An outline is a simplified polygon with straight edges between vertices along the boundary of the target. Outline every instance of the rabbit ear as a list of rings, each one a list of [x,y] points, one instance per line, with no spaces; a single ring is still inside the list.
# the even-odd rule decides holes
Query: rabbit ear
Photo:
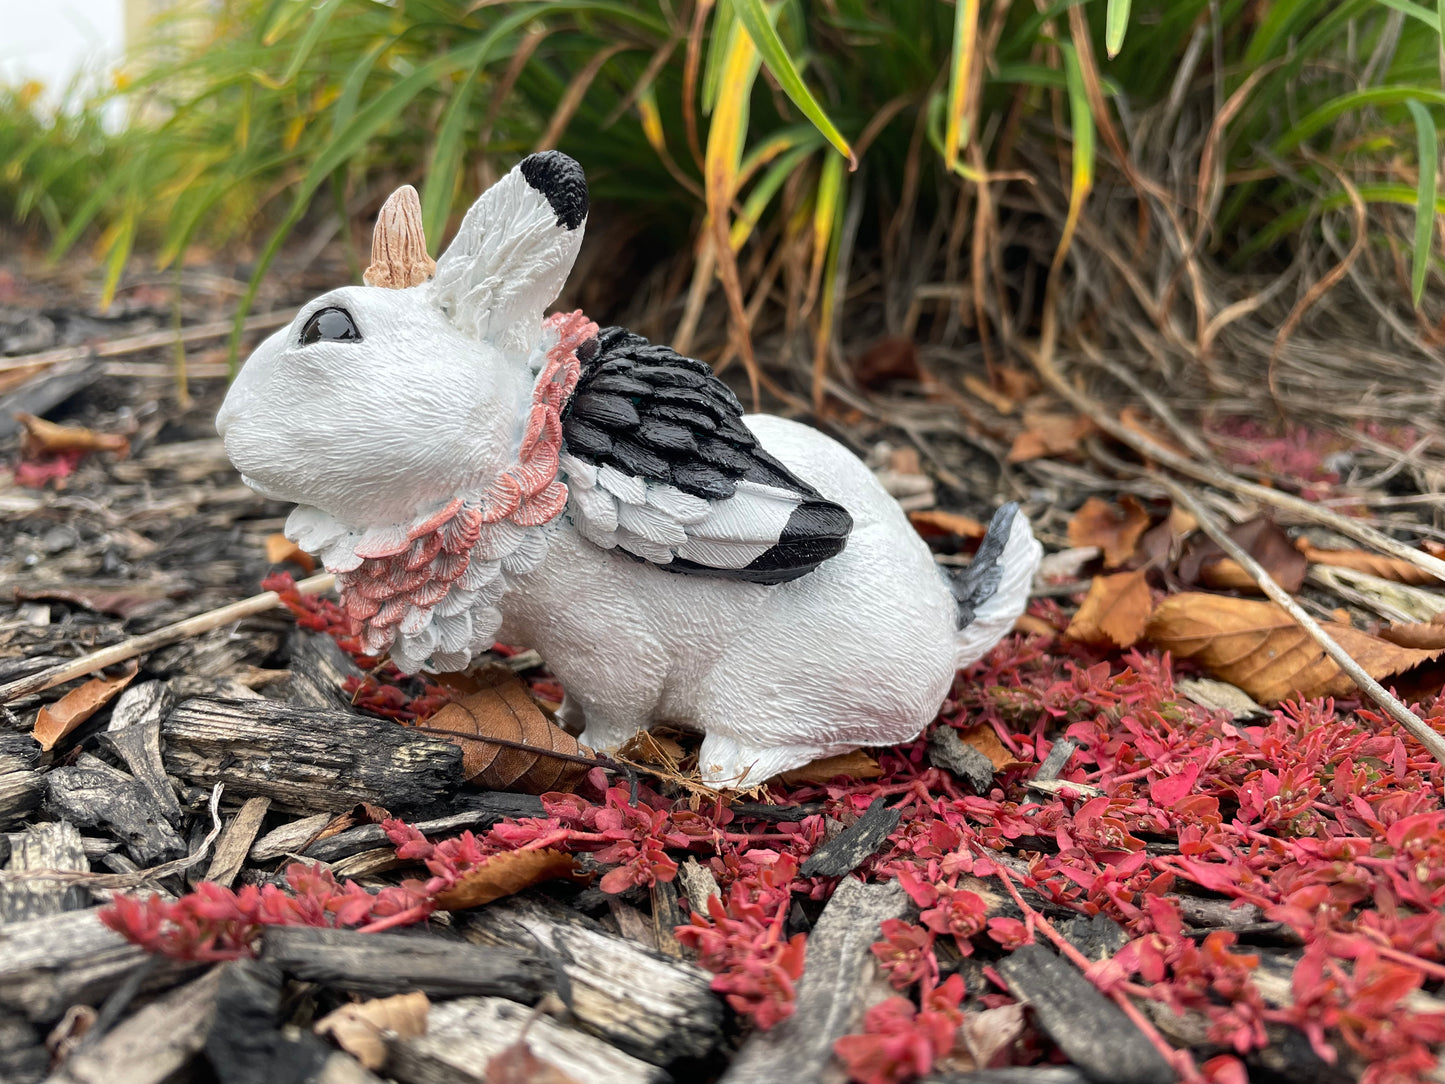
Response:
[[[422,221],[421,205],[416,190],[410,185],[405,185],[393,192],[382,206],[375,227],[372,246],[372,261],[362,277],[366,285],[396,289],[416,286],[428,280],[436,270],[436,263],[427,253]]]
[[[538,338],[543,311],[557,296],[576,259],[588,210],[587,186],[582,169],[573,159],[554,150],[529,156],[477,200],[465,216],[456,237],[437,263],[434,299],[459,330],[479,340],[495,342],[501,348],[527,353]]]

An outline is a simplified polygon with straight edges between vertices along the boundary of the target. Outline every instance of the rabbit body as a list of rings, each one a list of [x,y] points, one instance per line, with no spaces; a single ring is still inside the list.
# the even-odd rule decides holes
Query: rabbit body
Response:
[[[266,496],[298,503],[286,533],[337,573],[343,601],[370,652],[388,652],[402,670],[459,670],[496,640],[536,647],[567,689],[562,716],[595,748],[611,749],[661,721],[703,731],[700,772],[709,783],[749,786],[823,755],[912,739],[932,719],[959,668],[991,648],[1023,610],[1041,551],[1023,515],[1008,505],[996,515],[973,566],[962,577],[941,571],[899,507],[857,457],[814,428],[742,410],[706,367],[616,328],[601,332],[579,313],[541,319],[574,261],[586,215],[586,185],[572,160],[550,152],[530,157],[476,202],[431,279],[384,267],[380,286],[344,287],[318,298],[255,351],[236,380],[217,419],[228,453],[248,484]]]

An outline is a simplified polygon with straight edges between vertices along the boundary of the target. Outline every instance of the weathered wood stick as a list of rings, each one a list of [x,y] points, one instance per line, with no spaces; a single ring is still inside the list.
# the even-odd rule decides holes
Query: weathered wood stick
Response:
[[[177,343],[188,344],[229,335],[234,327],[234,320],[227,319],[198,325],[178,331],[172,330],[149,332],[116,339],[96,345],[59,348],[0,360],[0,373],[37,367],[45,367],[70,361],[121,356],[145,350],[163,348]],[[254,315],[243,322],[243,331],[270,330],[292,322],[296,315],[296,309],[280,312]]]
[[[271,609],[281,601],[277,592],[264,592],[254,596],[173,624],[0,686],[0,704],[36,693],[153,650],[223,626],[231,622]],[[334,587],[335,577],[327,572],[302,580],[296,586],[299,593],[305,595],[321,593]]]
[[[431,997],[494,996],[527,1004],[533,1003],[550,987],[551,969],[534,954],[502,946],[484,947],[442,938],[402,934],[370,934],[353,930],[271,927],[264,932],[261,960],[292,976],[351,992],[381,996],[419,989]]]

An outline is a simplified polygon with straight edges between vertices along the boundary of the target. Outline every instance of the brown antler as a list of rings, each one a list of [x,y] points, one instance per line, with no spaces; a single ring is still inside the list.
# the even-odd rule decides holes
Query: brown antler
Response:
[[[427,281],[435,271],[436,263],[427,253],[418,194],[411,185],[404,185],[391,194],[381,208],[374,231],[372,249],[372,261],[364,273],[363,279],[366,285],[397,289],[415,286]]]

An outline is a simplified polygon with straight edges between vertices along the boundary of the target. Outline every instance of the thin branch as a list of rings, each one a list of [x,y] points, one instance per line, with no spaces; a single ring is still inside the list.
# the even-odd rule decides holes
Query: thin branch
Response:
[[[193,326],[178,333],[173,330],[149,332],[116,339],[96,345],[59,348],[0,360],[0,373],[34,367],[45,367],[70,361],[121,356],[146,350],[163,348],[179,343],[187,345],[228,335],[235,325],[231,319]],[[243,323],[243,331],[270,330],[289,323],[295,318],[297,309],[251,316]]]
[[[1211,513],[1183,487],[1160,474],[1156,478],[1170,490],[1173,499],[1195,517],[1201,529],[1250,575],[1267,597],[1285,610],[1294,621],[1312,637],[1345,674],[1351,678],[1365,695],[1422,744],[1436,760],[1445,766],[1445,739],[1363,669],[1268,573],[1247,551],[1231,538]]]
[[[184,620],[11,682],[0,687],[0,704],[42,691],[109,666],[273,608],[282,600],[277,592],[266,592]],[[335,582],[334,574],[322,573],[296,583],[297,592],[303,595],[316,594],[332,589]]]

